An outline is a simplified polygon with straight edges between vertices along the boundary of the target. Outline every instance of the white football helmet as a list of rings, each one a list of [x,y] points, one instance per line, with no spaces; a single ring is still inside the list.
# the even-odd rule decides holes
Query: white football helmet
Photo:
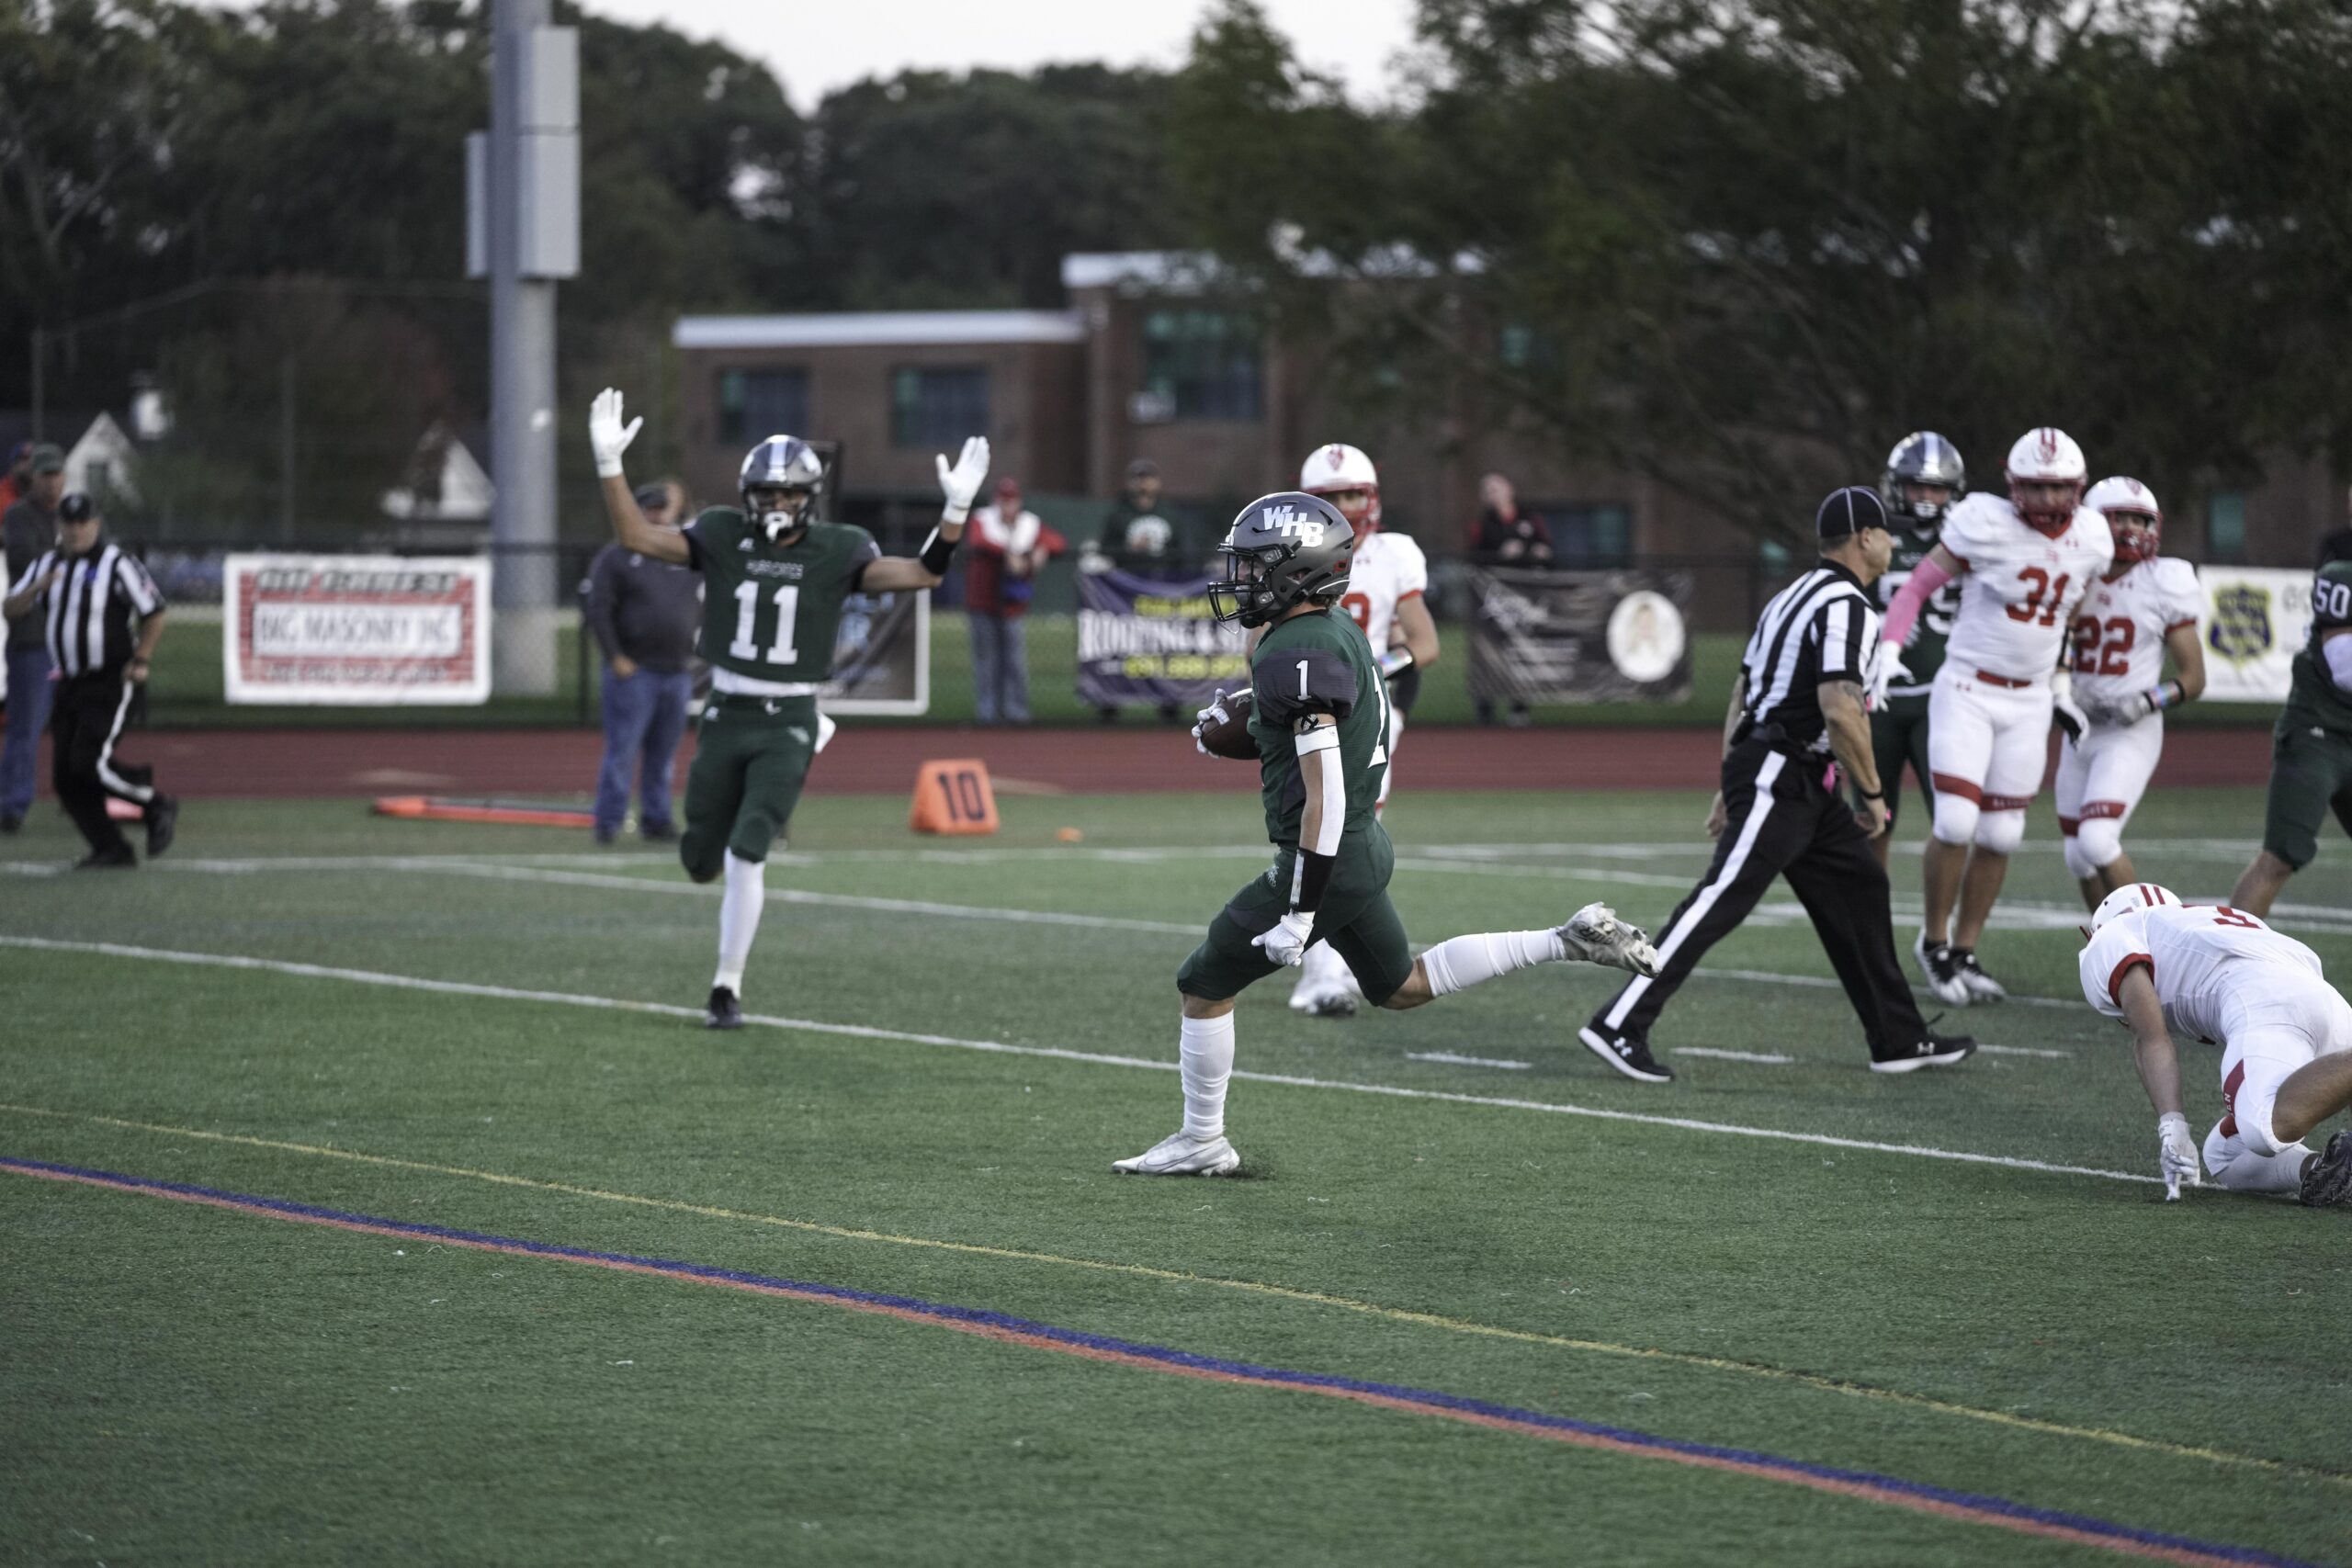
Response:
[[[2154,494],[2137,479],[2120,476],[2102,479],[2085,495],[2084,505],[2108,517],[2115,545],[2114,560],[2119,567],[2154,557],[2159,551],[2162,513]]]
[[[1329,497],[1351,491],[1363,491],[1365,498],[1344,504],[1334,503],[1359,535],[1379,526],[1382,514],[1377,471],[1371,458],[1361,449],[1343,444],[1330,444],[1316,448],[1303,463],[1297,489],[1307,493]]]
[[[2180,906],[2183,900],[2162,886],[2145,883],[2136,883],[2117,889],[2107,896],[2092,913],[2089,929],[2093,936],[2114,919],[2143,909],[2163,906]]]
[[[2007,455],[2006,472],[2013,505],[2030,526],[2053,536],[2065,531],[2080,501],[2087,476],[2086,462],[2079,446],[2064,432],[2053,427],[2037,427],[2018,438]],[[2018,487],[2024,483],[2070,485],[2074,494],[2061,508],[2027,508],[2018,498]]]

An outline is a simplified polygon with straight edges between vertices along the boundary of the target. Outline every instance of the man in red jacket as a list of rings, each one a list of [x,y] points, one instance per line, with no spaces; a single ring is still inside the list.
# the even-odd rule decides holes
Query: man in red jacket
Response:
[[[1035,575],[1051,557],[1067,549],[1067,539],[1023,507],[1019,481],[1009,476],[998,479],[993,504],[975,510],[964,543],[965,599],[972,645],[976,719],[983,726],[1030,723],[1023,616],[1033,592]]]

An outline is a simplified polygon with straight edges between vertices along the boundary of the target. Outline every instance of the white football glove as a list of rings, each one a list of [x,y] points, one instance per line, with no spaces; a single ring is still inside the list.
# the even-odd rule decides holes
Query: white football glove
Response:
[[[984,436],[967,437],[956,462],[951,466],[945,455],[936,456],[937,476],[944,494],[943,521],[958,524],[965,520],[979,488],[988,472],[990,460],[989,444]]]
[[[2053,671],[2049,682],[2053,696],[2052,720],[2071,739],[2079,740],[2089,726],[2089,718],[2073,697],[2071,673],[2063,668]]]
[[[619,389],[607,388],[594,400],[589,420],[589,434],[597,473],[600,478],[616,478],[623,473],[622,457],[644,422],[641,415],[623,425],[623,398]]]
[[[1312,933],[1314,916],[1310,913],[1294,909],[1283,915],[1276,926],[1252,940],[1252,945],[1262,949],[1269,959],[1286,966],[1297,966],[1301,964]]]
[[[1898,679],[1907,685],[1915,680],[1912,673],[1903,661],[1898,649],[1882,643],[1868,694],[1867,706],[1874,711],[1885,705],[1889,689]]]
[[[2185,1114],[2172,1113],[2161,1118],[2158,1128],[2160,1138],[2160,1171],[2165,1183],[2167,1202],[2179,1201],[2183,1183],[2193,1188],[2201,1185],[2201,1168],[2198,1145],[2192,1136]]]
[[[1212,722],[1221,725],[1230,722],[1231,715],[1224,705],[1225,692],[1220,688],[1215,691],[1210,705],[1196,711],[1196,724],[1191,728],[1197,750],[1204,755],[1210,755],[1204,743],[1203,731]]]

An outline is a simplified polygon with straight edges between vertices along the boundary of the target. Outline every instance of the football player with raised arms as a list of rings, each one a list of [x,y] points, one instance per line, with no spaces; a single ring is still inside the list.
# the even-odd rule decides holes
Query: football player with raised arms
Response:
[[[2145,791],[2163,748],[2164,711],[2198,698],[2205,688],[2205,671],[2197,622],[2204,593],[2189,563],[2159,556],[2161,512],[2152,492],[2136,479],[2114,476],[2091,488],[2084,504],[2106,518],[2114,543],[2113,567],[2094,581],[2076,612],[2070,636],[2074,695],[2088,722],[2082,733],[2064,738],[2053,785],[2067,868],[2078,882],[2087,907],[2095,908],[2108,894],[2139,879],[2121,844],[2121,831]],[[2177,675],[2160,680],[2167,652]]]
[[[1419,672],[1435,662],[1441,650],[1438,633],[1425,599],[1429,568],[1420,547],[1408,536],[1384,530],[1377,470],[1369,457],[1354,446],[1333,444],[1318,447],[1303,462],[1298,489],[1330,502],[1356,531],[1348,588],[1340,604],[1364,633],[1388,682],[1389,721],[1386,746],[1391,771],[1407,714],[1419,687]],[[1289,1002],[1292,1009],[1318,1016],[1352,1016],[1361,998],[1343,961],[1327,942],[1309,949]],[[1394,772],[1384,770],[1374,811],[1385,808]]]
[[[713,692],[705,706],[686,791],[680,858],[693,881],[707,884],[724,874],[718,965],[707,1000],[706,1027],[741,1028],[744,972],[764,905],[764,860],[787,827],[811,761],[833,727],[817,709],[817,690],[829,678],[844,602],[850,594],[928,591],[943,580],[990,457],[985,436],[967,438],[956,463],[936,460],[944,502],[939,523],[917,558],[885,557],[864,528],[819,521],[814,513],[825,476],[821,458],[807,442],[789,434],[773,434],[747,453],[739,475],[740,507],[709,507],[680,532],[653,528],[643,515],[623,472],[622,457],[643,418],[624,422],[622,394],[608,388],[593,401],[589,434],[606,509],[621,547],[700,571],[706,585],[698,652],[712,666]]]
[[[2223,1114],[2202,1144],[2203,1168],[2226,1190],[2296,1194],[2310,1206],[2352,1203],[2352,1129],[2339,1130],[2317,1154],[2301,1141],[2352,1104],[2352,1009],[2327,981],[2312,949],[2270,929],[2259,919],[2227,906],[2185,906],[2170,890],[2132,883],[2109,894],[2095,911],[2078,966],[2085,998],[2102,1015],[2120,1020],[2132,1032],[2139,1077],[2159,1117],[2159,1168],[2170,1200],[2200,1182],[2198,1148],[2183,1114],[2175,1032],[2220,1045]]]
[[[1240,511],[1221,546],[1227,574],[1206,590],[1216,619],[1265,629],[1251,655],[1252,713],[1248,732],[1255,742],[1272,863],[1233,896],[1176,975],[1182,1007],[1179,1061],[1184,1104],[1182,1128],[1139,1156],[1114,1162],[1116,1171],[1151,1175],[1227,1175],[1241,1163],[1225,1132],[1225,1100],[1235,1055],[1234,1000],[1246,987],[1301,960],[1309,947],[1327,942],[1338,950],[1372,1005],[1404,1010],[1534,964],[1576,959],[1654,975],[1657,957],[1640,931],[1618,921],[1604,905],[1588,905],[1556,929],[1465,935],[1435,945],[1416,960],[1386,890],[1395,853],[1374,810],[1387,761],[1388,698],[1378,659],[1352,618],[1333,612],[1349,590],[1353,527],[1329,502],[1299,491],[1263,496]]]
[[[2024,829],[2024,812],[2041,785],[2052,715],[2070,731],[2083,728],[2061,657],[2075,608],[2111,562],[2114,544],[2105,519],[2081,504],[2087,472],[2082,451],[2062,430],[2041,426],[2018,438],[2007,457],[2007,497],[1979,491],[1948,512],[1939,542],[1913,571],[1886,615],[1878,696],[1907,682],[1900,655],[1935,592],[1961,578],[1961,602],[1929,699],[1928,740],[1934,797],[1933,828],[1922,857],[1926,922],[1914,948],[1933,993],[1949,1007],[2003,998],[2007,991],[1983,969],[1974,951]]]
[[[1870,716],[1874,765],[1883,791],[1889,829],[1870,840],[1870,848],[1883,868],[1888,862],[1906,762],[1929,813],[1935,805],[1928,743],[1929,697],[1960,600],[1960,584],[1951,581],[1929,595],[1901,660],[1908,678],[1887,686]],[[1965,465],[1954,444],[1935,432],[1917,432],[1906,436],[1889,453],[1879,488],[1893,525],[1894,562],[1875,586],[1883,607],[1935,547],[1945,513],[1966,491]]]

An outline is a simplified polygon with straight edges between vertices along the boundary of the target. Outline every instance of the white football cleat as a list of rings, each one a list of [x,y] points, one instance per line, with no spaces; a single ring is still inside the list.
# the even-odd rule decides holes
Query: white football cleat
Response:
[[[1290,1009],[1317,1017],[1351,1017],[1357,1012],[1363,998],[1344,960],[1324,942],[1308,948],[1303,962],[1301,976],[1289,998]]]
[[[1627,970],[1645,977],[1656,977],[1663,963],[1643,931],[1619,919],[1606,905],[1595,902],[1577,911],[1567,921],[1556,930],[1569,958]]]
[[[1915,940],[1914,953],[1931,993],[1947,1007],[1963,1008],[1977,1000],[1962,972],[1955,952],[1948,943],[1930,943],[1923,930]]]
[[[1140,1156],[1114,1162],[1113,1170],[1123,1174],[1223,1176],[1238,1168],[1241,1159],[1224,1134],[1204,1140],[1182,1132],[1164,1139]]]

